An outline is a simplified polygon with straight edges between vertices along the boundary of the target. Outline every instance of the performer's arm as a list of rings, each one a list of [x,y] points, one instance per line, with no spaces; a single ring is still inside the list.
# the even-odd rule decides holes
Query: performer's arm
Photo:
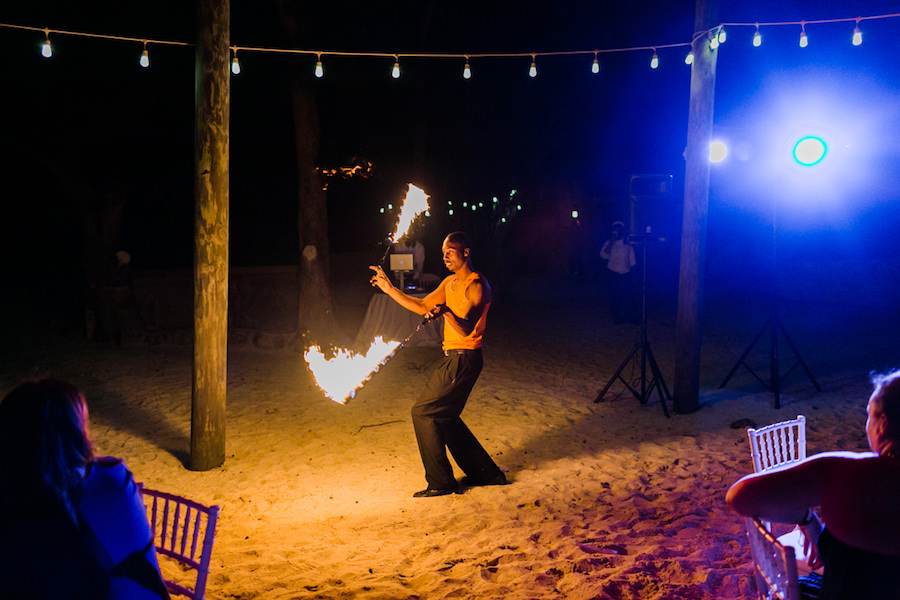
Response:
[[[441,305],[446,301],[444,286],[447,280],[442,281],[436,289],[423,298],[419,298],[403,293],[392,284],[384,272],[381,266],[369,266],[375,273],[370,280],[371,284],[381,290],[401,306],[417,314],[424,315],[433,312],[432,316],[437,316],[438,312],[433,310],[436,306]]]

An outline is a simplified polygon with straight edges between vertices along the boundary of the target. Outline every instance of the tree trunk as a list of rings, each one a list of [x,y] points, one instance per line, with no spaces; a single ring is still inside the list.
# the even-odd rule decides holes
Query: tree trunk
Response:
[[[194,340],[190,469],[199,471],[212,469],[223,464],[225,459],[225,433],[229,215],[229,123],[230,101],[229,47],[230,27],[230,0],[199,0],[196,58],[195,222],[194,251]]]
[[[300,333],[306,336],[305,344],[331,345],[336,332],[330,279],[327,204],[324,178],[316,169],[320,133],[316,99],[311,91],[298,82],[293,85],[292,94],[297,154],[299,207],[298,216],[298,232],[300,252],[300,277],[298,325]]]
[[[677,412],[689,413],[699,409],[699,386],[703,284],[705,268],[705,248],[709,190],[709,147],[712,129],[717,51],[710,49],[707,36],[696,36],[692,48],[695,57],[692,67],[686,159],[683,224],[676,333],[674,395],[674,407]],[[695,19],[695,31],[705,31],[716,23],[718,16],[718,0],[697,0]]]

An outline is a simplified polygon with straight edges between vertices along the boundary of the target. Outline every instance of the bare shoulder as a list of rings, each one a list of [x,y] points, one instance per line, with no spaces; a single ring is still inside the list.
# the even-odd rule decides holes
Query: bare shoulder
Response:
[[[484,303],[490,303],[492,299],[492,292],[488,281],[482,272],[474,271],[475,276],[472,280],[467,290],[467,293],[472,292],[477,293]]]

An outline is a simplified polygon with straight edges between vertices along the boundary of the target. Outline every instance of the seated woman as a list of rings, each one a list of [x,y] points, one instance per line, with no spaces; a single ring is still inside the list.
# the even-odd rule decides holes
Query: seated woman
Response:
[[[873,379],[874,390],[868,402],[866,431],[871,453],[831,452],[819,454],[788,466],[743,477],[728,490],[725,501],[739,514],[778,523],[797,523],[803,527],[806,537],[813,545],[810,555],[811,563],[824,565],[821,599],[865,598],[869,600],[896,599],[900,593],[900,512],[897,508],[897,499],[900,495],[900,370]]]
[[[154,600],[169,598],[159,571],[151,533],[138,487],[122,461],[114,458],[94,459],[88,435],[88,412],[84,397],[73,385],[59,380],[47,379],[20,384],[0,402],[0,588],[3,599],[67,599]]]

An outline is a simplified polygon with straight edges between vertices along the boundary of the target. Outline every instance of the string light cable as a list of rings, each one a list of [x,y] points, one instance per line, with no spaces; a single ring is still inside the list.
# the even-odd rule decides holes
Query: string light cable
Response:
[[[695,32],[691,43],[686,42],[602,49],[509,53],[421,53],[353,52],[334,50],[320,50],[238,46],[230,46],[233,57],[232,72],[236,74],[241,71],[236,52],[276,53],[316,56],[316,77],[322,77],[322,56],[349,57],[392,58],[394,66],[392,73],[399,77],[399,63],[401,59],[447,59],[464,60],[466,67],[462,76],[472,75],[468,65],[472,59],[530,58],[533,67],[539,57],[586,56],[593,59],[592,72],[599,72],[599,54],[642,52],[651,51],[656,56],[658,50],[689,47],[692,51],[693,44],[700,36],[709,39],[712,49],[725,41],[725,28],[754,27],[753,46],[761,45],[760,28],[791,26],[800,26],[805,41],[806,26],[833,23],[854,23],[852,43],[858,46],[863,41],[859,26],[862,21],[900,18],[900,13],[828,19],[770,22],[729,22],[721,23],[707,30]],[[53,55],[49,36],[70,36],[140,43],[143,48],[140,63],[150,65],[146,47],[153,44],[188,47],[196,45],[189,42],[133,37],[0,23],[0,27],[43,33],[42,54],[48,58]],[[688,59],[683,61],[690,65],[693,61]]]

